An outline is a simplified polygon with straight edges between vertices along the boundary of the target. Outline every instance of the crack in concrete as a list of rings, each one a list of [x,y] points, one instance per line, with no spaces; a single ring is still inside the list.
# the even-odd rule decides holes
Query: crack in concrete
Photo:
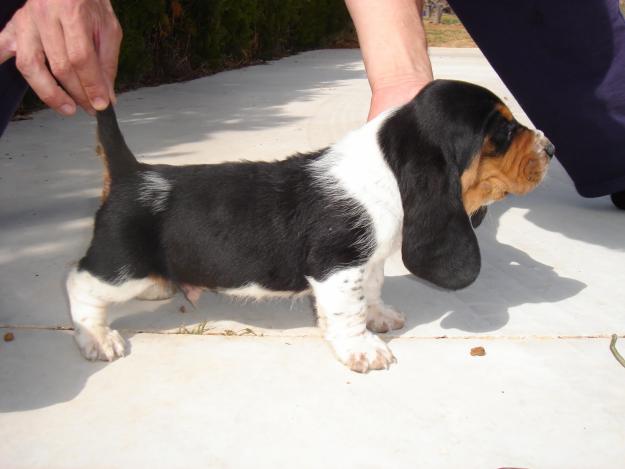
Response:
[[[528,340],[568,340],[591,339],[611,339],[613,335],[625,339],[625,334],[607,334],[573,335],[504,335],[500,336],[492,335],[469,335],[451,336],[445,335],[423,336],[407,336],[387,334],[377,334],[386,339],[419,340],[513,340],[517,341]],[[228,329],[218,330],[205,330],[202,334],[172,330],[168,331],[123,329],[118,329],[121,333],[140,334],[169,335],[220,336],[245,337],[297,338],[321,338],[321,334],[282,334],[278,331],[261,330],[248,327],[244,327],[239,330]],[[13,325],[0,324],[0,329],[44,331],[73,331],[74,327],[68,326]]]

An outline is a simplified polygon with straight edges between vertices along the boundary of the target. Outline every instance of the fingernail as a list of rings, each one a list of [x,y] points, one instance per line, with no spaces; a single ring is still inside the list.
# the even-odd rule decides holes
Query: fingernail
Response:
[[[73,105],[67,104],[65,104],[60,107],[60,109],[61,113],[65,115],[71,115],[75,112],[75,108]]]
[[[107,101],[100,97],[96,97],[92,100],[92,104],[95,109],[100,111],[105,109],[107,106]]]
[[[111,100],[112,104],[116,104],[117,103],[117,99],[115,93],[114,88],[111,86],[109,90],[109,96]]]

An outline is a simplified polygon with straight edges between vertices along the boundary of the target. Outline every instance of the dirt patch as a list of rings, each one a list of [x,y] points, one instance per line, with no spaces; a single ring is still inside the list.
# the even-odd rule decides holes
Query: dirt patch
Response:
[[[429,19],[424,19],[424,24],[428,45],[431,47],[473,48],[477,46],[457,17],[452,14],[443,14],[440,24],[431,23]],[[355,29],[351,27],[334,36],[329,42],[329,48],[358,48],[359,46]]]
[[[455,15],[448,14],[444,14],[440,24],[431,23],[426,19],[424,23],[428,45],[432,47],[472,48],[478,47],[477,46],[459,20]]]

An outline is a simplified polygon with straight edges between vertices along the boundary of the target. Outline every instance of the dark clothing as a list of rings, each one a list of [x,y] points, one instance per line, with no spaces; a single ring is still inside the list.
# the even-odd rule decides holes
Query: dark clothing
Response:
[[[26,82],[17,70],[15,66],[15,59],[11,59],[0,65],[0,138],[12,116],[19,105],[28,87]],[[2,30],[6,24],[12,17],[15,11],[21,7],[25,2],[25,0],[0,0],[0,30]]]
[[[595,197],[625,190],[625,21],[619,10],[618,0],[537,0],[529,1],[507,0],[448,0],[451,6],[493,67],[533,122],[556,145],[556,155],[574,182],[577,190],[582,196]]]

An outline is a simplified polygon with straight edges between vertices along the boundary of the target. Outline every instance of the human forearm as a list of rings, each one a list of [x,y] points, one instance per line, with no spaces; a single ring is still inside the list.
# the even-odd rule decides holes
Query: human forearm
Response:
[[[411,98],[415,93],[432,79],[431,65],[427,52],[427,45],[421,15],[423,0],[346,0],[346,4],[354,22],[357,32],[365,66],[373,97],[372,104],[372,114],[376,114],[388,107],[401,104]],[[382,103],[376,106],[376,97],[379,97]],[[375,116],[370,114],[370,118]]]

